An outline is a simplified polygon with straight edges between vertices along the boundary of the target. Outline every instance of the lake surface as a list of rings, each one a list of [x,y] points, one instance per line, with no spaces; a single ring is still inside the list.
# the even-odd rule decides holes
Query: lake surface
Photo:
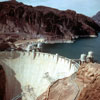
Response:
[[[79,59],[81,54],[83,53],[87,54],[89,50],[90,51],[93,51],[94,53],[94,59],[98,62],[100,63],[100,32],[98,36],[99,37],[91,38],[85,38],[76,40],[74,43],[67,43],[69,44],[64,43],[50,44],[43,44],[43,46],[42,51],[45,52],[54,54],[58,53],[59,55],[67,57],[73,59]]]

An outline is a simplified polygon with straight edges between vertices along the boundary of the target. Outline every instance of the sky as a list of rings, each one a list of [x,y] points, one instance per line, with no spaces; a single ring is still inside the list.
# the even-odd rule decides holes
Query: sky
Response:
[[[97,13],[99,10],[100,12],[100,0],[16,0],[19,2],[23,2],[23,3],[28,5],[37,6],[41,5],[50,7],[59,9],[60,10],[65,10],[69,9],[74,10],[78,13],[84,14],[91,17]],[[0,0],[0,1],[4,1],[5,0]]]

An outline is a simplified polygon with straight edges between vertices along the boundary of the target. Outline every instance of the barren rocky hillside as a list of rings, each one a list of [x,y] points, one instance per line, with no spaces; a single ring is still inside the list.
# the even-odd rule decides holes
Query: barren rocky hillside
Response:
[[[84,37],[92,35],[97,35],[97,32],[100,31],[100,27],[90,18],[84,15],[80,14],[78,14],[74,11],[70,10],[62,11],[55,9],[47,7],[41,6],[34,7],[25,5],[21,3],[9,1],[7,2],[0,2],[0,40],[9,41],[14,42],[20,39],[21,40],[31,39],[36,38],[42,38],[47,40],[55,40],[59,39],[72,40],[77,37]]]

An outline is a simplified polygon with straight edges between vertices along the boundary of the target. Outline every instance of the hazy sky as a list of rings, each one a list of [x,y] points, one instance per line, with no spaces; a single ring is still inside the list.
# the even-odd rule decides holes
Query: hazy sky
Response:
[[[22,2],[28,5],[36,6],[41,5],[47,6],[55,8],[62,10],[70,9],[74,10],[79,13],[85,14],[86,15],[91,16],[95,15],[99,10],[100,12],[100,0],[18,0],[16,1]],[[0,0],[0,1],[4,1],[5,0]]]

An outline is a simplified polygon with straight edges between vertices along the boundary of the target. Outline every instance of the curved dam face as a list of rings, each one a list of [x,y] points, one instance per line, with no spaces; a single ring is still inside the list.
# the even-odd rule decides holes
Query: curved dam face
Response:
[[[30,52],[12,51],[3,51],[5,52],[0,52],[0,63],[5,71],[6,77],[6,89],[5,100],[11,100],[15,97],[17,96],[18,98],[21,97],[22,97],[22,100],[36,100],[38,96],[39,96],[44,93],[51,84],[57,80],[62,78],[67,77],[71,75],[75,72],[77,71],[77,64],[69,59],[61,57],[61,56],[44,53],[36,52]],[[16,98],[15,100],[17,100]]]

